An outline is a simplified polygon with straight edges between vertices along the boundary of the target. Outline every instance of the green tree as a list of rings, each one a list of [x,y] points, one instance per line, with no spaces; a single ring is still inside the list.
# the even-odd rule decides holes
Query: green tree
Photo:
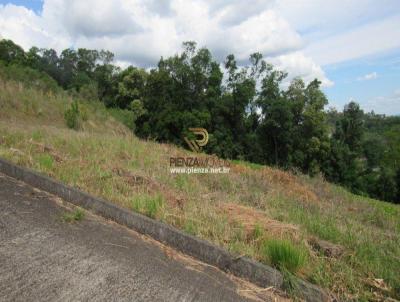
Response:
[[[337,133],[336,138],[338,139],[348,146],[352,152],[357,153],[361,151],[363,135],[364,134],[363,117],[363,112],[360,108],[359,104],[352,101],[345,106],[343,113],[343,118],[339,122],[338,126],[342,130],[334,133]]]
[[[137,133],[142,136],[156,138],[161,141],[167,141],[183,145],[182,135],[189,135],[185,132],[190,127],[203,127],[210,129],[211,116],[210,111],[219,92],[218,81],[218,77],[222,77],[218,71],[218,64],[212,60],[210,52],[207,49],[203,48],[197,50],[195,42],[185,42],[183,45],[183,52],[167,59],[161,58],[157,69],[152,70],[148,76],[143,104],[147,112],[138,121],[138,128]]]
[[[263,150],[264,163],[282,166],[287,166],[289,159],[289,154],[291,153],[292,139],[291,132],[293,125],[293,116],[291,107],[280,87],[282,81],[286,78],[287,74],[283,72],[272,69],[272,66],[268,66],[267,73],[261,80],[261,90],[257,99],[257,104],[261,110],[261,123],[258,131],[259,135],[260,144]]]
[[[362,146],[362,141],[364,133],[363,118],[363,113],[358,104],[354,102],[351,102],[344,107],[343,115],[336,121],[335,131],[331,140],[331,150],[328,167],[325,167],[325,172],[329,180],[340,183],[356,192],[361,193],[364,188],[363,182],[361,176],[365,169],[363,161]]]
[[[393,201],[396,199],[397,189],[396,185],[396,181],[392,174],[387,169],[383,168],[382,168],[379,176],[376,183],[375,188],[375,196],[380,199],[382,200],[389,201]]]
[[[21,64],[21,65],[26,63],[26,58],[24,50],[21,47],[10,40],[9,40],[4,39],[0,40],[0,60],[4,61],[7,64]]]
[[[147,74],[145,70],[137,68],[130,66],[119,74],[118,79],[117,94],[115,100],[115,104],[119,107],[124,109],[129,107],[130,104],[135,100],[143,101],[145,85],[146,84]]]
[[[304,173],[314,174],[320,171],[322,166],[328,155],[329,149],[329,143],[328,130],[324,108],[328,102],[326,97],[320,89],[320,82],[316,80],[309,83],[306,88],[304,82],[300,79],[294,79],[285,94],[285,96],[290,105],[293,118],[293,126],[291,131],[292,141],[292,148],[293,152],[290,156],[290,164],[301,169]]]

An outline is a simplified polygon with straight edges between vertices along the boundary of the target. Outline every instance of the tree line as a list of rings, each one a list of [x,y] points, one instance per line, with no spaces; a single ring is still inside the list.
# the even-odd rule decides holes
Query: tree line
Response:
[[[107,107],[117,107],[130,112],[129,126],[140,137],[184,146],[183,136],[189,136],[188,127],[203,127],[209,131],[209,142],[203,151],[228,159],[238,159],[302,172],[312,176],[321,173],[328,180],[342,185],[356,193],[393,202],[400,203],[400,117],[390,117],[363,112],[356,102],[349,102],[340,113],[333,109],[326,110],[329,101],[321,90],[321,82],[316,79],[306,84],[300,77],[287,82],[287,73],[279,70],[265,61],[260,53],[251,54],[247,64],[239,64],[234,55],[228,55],[222,64],[216,61],[207,48],[197,48],[196,42],[184,42],[181,53],[159,60],[157,66],[148,71],[134,66],[123,69],[115,65],[113,53],[104,50],[66,49],[59,54],[54,49],[41,49],[34,47],[26,51],[10,40],[0,40],[0,61],[7,66],[20,66],[42,72],[50,76],[65,90],[86,100],[103,102]]]

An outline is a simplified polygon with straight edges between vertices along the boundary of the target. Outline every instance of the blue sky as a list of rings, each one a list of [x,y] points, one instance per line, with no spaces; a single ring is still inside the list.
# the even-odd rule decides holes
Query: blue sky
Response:
[[[104,48],[115,52],[118,65],[125,66],[132,64],[147,67],[155,65],[160,56],[167,56],[178,52],[182,41],[195,40],[202,46],[207,46],[221,62],[228,53],[234,53],[240,61],[245,61],[249,54],[256,51],[262,52],[267,59],[279,68],[287,70],[291,77],[301,76],[306,82],[316,77],[320,79],[331,106],[341,109],[350,100],[355,100],[367,111],[389,114],[400,114],[400,0],[363,0],[361,5],[359,0],[251,0],[215,0],[174,0],[168,1],[146,0],[34,0],[28,1],[18,0],[8,1],[0,0],[0,36],[9,38],[27,49],[33,45],[59,50],[70,47]]]
[[[35,11],[35,12],[39,12],[42,10],[43,2],[42,0],[28,0],[30,1],[24,0],[16,0],[10,1],[4,0],[0,0],[0,4],[4,4],[3,5],[10,3],[17,5],[25,6],[26,7]]]
[[[374,110],[383,112],[387,114],[400,114],[398,109],[400,104],[386,104],[389,108],[382,108],[379,104],[379,98],[389,98],[398,92],[400,85],[400,51],[397,49],[392,51],[373,56],[368,56],[363,58],[352,60],[337,64],[328,65],[323,67],[327,75],[336,85],[324,89],[330,101],[340,108],[351,99],[353,99],[361,104],[368,111]],[[391,111],[394,106],[394,112]],[[400,97],[397,101],[400,102]]]

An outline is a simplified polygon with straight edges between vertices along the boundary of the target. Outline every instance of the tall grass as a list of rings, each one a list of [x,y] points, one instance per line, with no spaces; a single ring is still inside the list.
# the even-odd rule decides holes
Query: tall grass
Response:
[[[132,208],[137,212],[139,212],[144,214],[152,218],[156,218],[156,217],[160,218],[159,216],[164,206],[164,201],[162,196],[160,195],[152,196],[147,194],[143,194],[135,197],[132,200]]]
[[[270,261],[272,265],[286,270],[292,273],[298,272],[306,263],[307,256],[304,248],[297,247],[287,240],[271,239],[264,242],[262,249],[264,256]]]

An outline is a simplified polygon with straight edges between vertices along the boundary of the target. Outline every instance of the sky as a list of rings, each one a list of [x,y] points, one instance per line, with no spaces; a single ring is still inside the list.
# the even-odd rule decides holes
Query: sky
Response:
[[[16,0],[7,1],[0,0],[0,37],[10,39],[27,50],[32,46],[51,48],[61,51],[66,48],[79,48],[106,49],[115,53],[117,64],[124,66],[131,64],[147,68],[156,65],[161,56],[170,56],[179,52],[183,41],[193,40],[210,49],[216,59],[222,62],[228,54],[233,53],[241,64],[245,64],[251,53],[261,52],[266,60],[289,73],[288,80],[298,76],[308,82],[315,78],[319,79],[329,100],[329,106],[342,110],[344,105],[352,100],[358,102],[364,110],[387,115],[400,115],[400,0],[195,0],[173,0],[169,1],[157,0]]]

